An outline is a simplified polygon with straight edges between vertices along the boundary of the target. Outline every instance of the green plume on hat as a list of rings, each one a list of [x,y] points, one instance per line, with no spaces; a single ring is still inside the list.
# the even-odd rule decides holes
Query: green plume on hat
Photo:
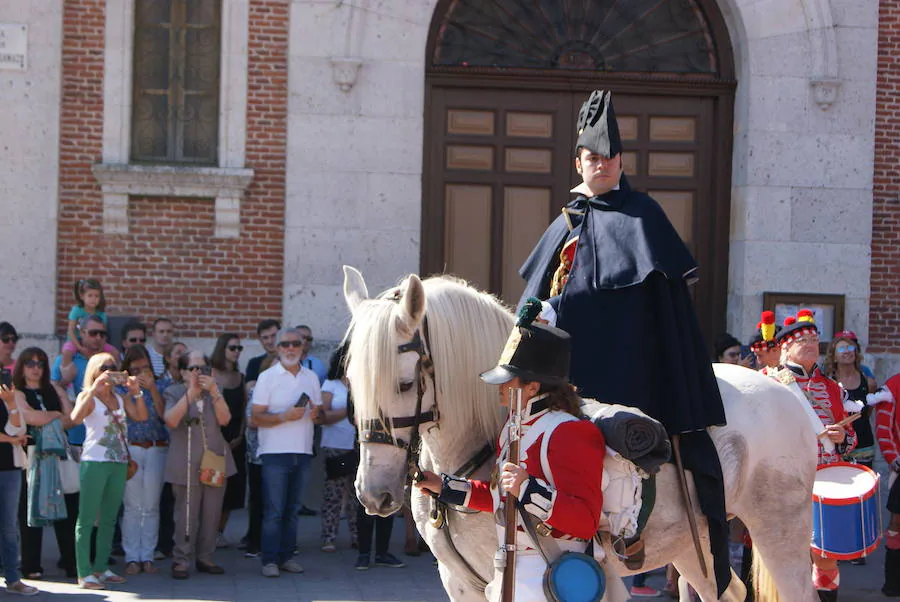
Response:
[[[542,310],[542,303],[537,297],[529,297],[518,313],[518,318],[516,324],[517,327],[530,327],[534,320],[538,317]]]

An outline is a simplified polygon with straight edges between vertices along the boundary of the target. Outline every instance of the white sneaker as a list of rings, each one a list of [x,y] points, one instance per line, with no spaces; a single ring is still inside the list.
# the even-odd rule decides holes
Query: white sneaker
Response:
[[[283,572],[299,574],[304,572],[303,568],[300,564],[293,560],[289,560],[281,565],[280,568]]]
[[[280,571],[278,566],[274,563],[269,563],[262,567],[262,576],[273,578],[280,577]]]

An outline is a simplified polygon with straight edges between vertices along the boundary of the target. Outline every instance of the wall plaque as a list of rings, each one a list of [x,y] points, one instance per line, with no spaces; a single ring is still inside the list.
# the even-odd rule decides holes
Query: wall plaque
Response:
[[[21,24],[8,24],[0,23],[0,69],[5,70],[10,70],[23,71],[27,69],[27,38],[28,26]]]

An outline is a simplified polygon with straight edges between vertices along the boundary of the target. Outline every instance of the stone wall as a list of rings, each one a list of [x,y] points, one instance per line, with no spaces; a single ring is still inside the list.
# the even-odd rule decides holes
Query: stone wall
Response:
[[[26,25],[28,29],[27,71],[0,70],[0,94],[2,105],[0,112],[0,202],[3,208],[0,223],[0,280],[4,284],[0,288],[0,319],[11,322],[25,339],[19,346],[38,343],[52,351],[56,348],[53,338],[56,259],[57,201],[60,135],[59,128],[59,111],[61,84],[62,0],[34,0],[29,2],[0,2],[0,23]]]
[[[869,276],[872,209],[872,190],[878,0],[721,0],[735,47],[739,81],[736,105],[728,314],[728,330],[743,339],[748,338],[760,316],[763,292],[829,293],[846,295],[845,324],[867,341],[869,329]],[[836,93],[833,104],[822,102],[830,91]]]

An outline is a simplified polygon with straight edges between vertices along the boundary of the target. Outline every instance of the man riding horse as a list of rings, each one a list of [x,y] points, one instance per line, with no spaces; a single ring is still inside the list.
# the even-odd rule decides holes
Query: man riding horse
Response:
[[[594,91],[582,107],[578,119],[575,165],[584,182],[571,191],[577,195],[546,231],[519,272],[527,283],[520,305],[531,296],[546,300],[542,317],[572,336],[571,378],[582,396],[637,407],[666,426],[685,468],[693,473],[700,509],[706,517],[719,596],[728,587],[730,576],[723,476],[719,458],[707,428],[725,424],[725,412],[705,344],[695,316],[688,285],[697,280],[699,267],[661,208],[649,195],[632,190],[623,172],[621,139],[609,91]],[[630,569],[640,565],[644,554],[640,535],[625,543]],[[644,482],[644,506],[652,506],[654,486],[652,478]]]

